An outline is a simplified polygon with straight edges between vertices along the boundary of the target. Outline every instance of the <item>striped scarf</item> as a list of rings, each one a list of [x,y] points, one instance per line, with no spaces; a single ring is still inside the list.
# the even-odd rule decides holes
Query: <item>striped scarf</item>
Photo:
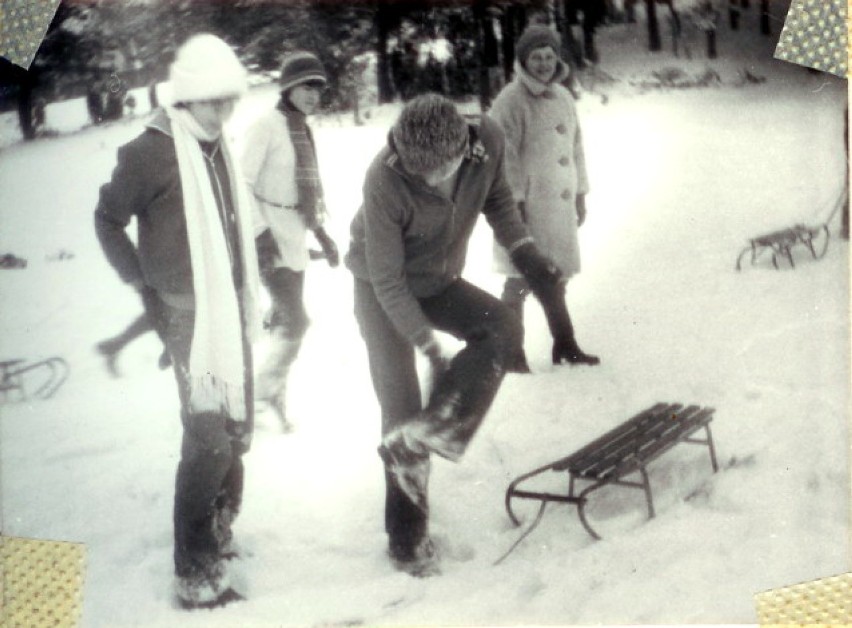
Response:
[[[305,114],[298,110],[289,103],[286,98],[282,98],[278,106],[286,119],[290,138],[294,149],[296,160],[295,176],[298,196],[297,207],[308,229],[314,230],[321,226],[325,211],[322,186],[320,178],[316,155],[316,149],[310,128],[307,123]]]

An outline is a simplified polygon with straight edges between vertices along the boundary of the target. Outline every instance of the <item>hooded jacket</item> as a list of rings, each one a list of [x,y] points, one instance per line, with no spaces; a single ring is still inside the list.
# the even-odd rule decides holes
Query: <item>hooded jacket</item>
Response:
[[[448,198],[405,170],[391,138],[369,166],[363,188],[363,203],[352,222],[350,249],[346,257],[346,264],[357,278],[371,283],[380,303],[399,332],[414,342],[430,325],[416,299],[438,294],[459,278],[464,268],[468,242],[480,214],[484,215],[499,242],[510,251],[531,240],[518,212],[504,174],[504,144],[502,132],[493,121],[484,115],[479,122],[469,124],[469,146],[459,170],[453,197]]]

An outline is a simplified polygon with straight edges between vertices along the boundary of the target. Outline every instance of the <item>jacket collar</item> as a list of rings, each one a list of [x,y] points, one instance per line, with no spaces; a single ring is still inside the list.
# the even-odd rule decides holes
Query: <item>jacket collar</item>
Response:
[[[168,116],[163,108],[158,108],[151,119],[147,122],[146,127],[160,132],[172,138],[171,122],[168,117]]]
[[[554,84],[558,84],[565,80],[569,74],[569,70],[567,64],[560,59],[557,63],[553,78],[548,83],[544,83],[532,76],[524,66],[517,60],[515,61],[514,68],[516,79],[534,96],[538,97],[549,91]]]

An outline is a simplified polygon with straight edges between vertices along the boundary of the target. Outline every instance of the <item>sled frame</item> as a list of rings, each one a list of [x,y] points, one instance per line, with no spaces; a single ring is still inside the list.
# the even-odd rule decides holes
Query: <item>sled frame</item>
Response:
[[[10,400],[12,395],[16,395],[18,401],[25,401],[33,398],[48,399],[60,388],[67,378],[70,370],[66,361],[60,357],[53,357],[29,363],[23,359],[15,359],[0,361],[0,392],[4,403]],[[27,390],[25,376],[45,368],[49,373],[47,379],[31,392]]]
[[[796,245],[803,245],[808,249],[814,259],[821,259],[826,253],[830,236],[829,229],[827,224],[811,227],[801,224],[796,224],[794,226],[758,236],[749,240],[749,245],[742,250],[737,259],[736,266],[737,271],[742,270],[742,262],[745,256],[750,253],[750,261],[753,266],[762,252],[769,250],[771,254],[772,263],[775,269],[779,269],[778,258],[785,258],[789,263],[791,268],[796,268],[791,251]],[[825,237],[825,241],[819,252],[815,245],[816,240],[822,233]]]
[[[568,456],[519,476],[510,483],[505,496],[505,505],[510,518],[516,526],[521,523],[512,508],[512,499],[525,499],[576,505],[581,525],[595,540],[602,538],[592,527],[585,513],[585,507],[590,494],[608,485],[644,490],[649,519],[655,517],[655,512],[647,465],[680,442],[707,446],[714,474],[719,470],[710,426],[715,410],[711,408],[675,403],[656,403]],[[525,490],[518,487],[528,480],[549,471],[568,473],[568,489],[566,494]],[[588,485],[577,493],[577,482],[584,482]],[[704,439],[692,436],[699,430],[704,430]]]

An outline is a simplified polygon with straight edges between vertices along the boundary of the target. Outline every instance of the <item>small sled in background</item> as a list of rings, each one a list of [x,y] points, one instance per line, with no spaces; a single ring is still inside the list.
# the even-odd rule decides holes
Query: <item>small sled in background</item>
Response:
[[[795,246],[801,245],[807,248],[814,259],[821,259],[827,251],[830,235],[827,223],[814,227],[810,227],[803,224],[797,224],[791,227],[761,235],[751,239],[748,246],[744,248],[737,258],[736,271],[741,271],[743,258],[750,252],[751,265],[755,265],[760,257],[765,252],[770,252],[772,264],[775,269],[779,269],[778,258],[782,257],[788,261],[791,268],[795,268],[792,251]]]
[[[807,225],[798,223],[790,227],[767,233],[750,239],[748,244],[738,255],[735,269],[740,272],[745,256],[749,255],[751,265],[755,265],[765,252],[770,254],[773,267],[779,270],[779,258],[786,260],[792,269],[796,267],[793,257],[793,249],[798,246],[806,248],[810,253],[813,259],[818,260],[825,256],[828,248],[830,237],[829,224],[835,213],[847,202],[848,188],[845,184],[830,213],[825,221],[816,225]]]
[[[2,403],[6,403],[10,401],[24,401],[32,399],[48,399],[60,388],[67,378],[70,370],[66,361],[60,357],[53,357],[33,362],[29,362],[23,359],[16,359],[0,361],[0,391]]]

